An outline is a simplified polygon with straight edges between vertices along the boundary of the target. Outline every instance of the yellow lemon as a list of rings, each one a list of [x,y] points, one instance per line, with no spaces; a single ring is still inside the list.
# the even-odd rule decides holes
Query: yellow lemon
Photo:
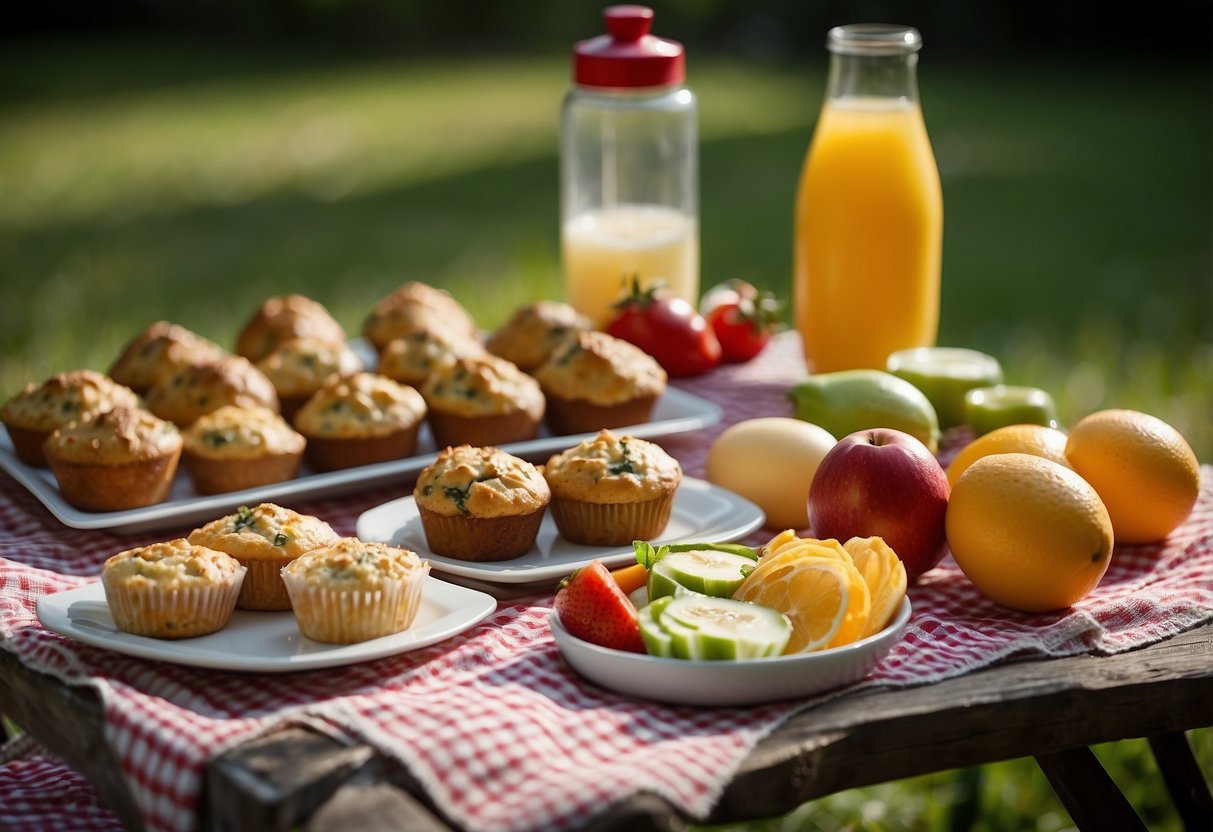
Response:
[[[1058,429],[1036,424],[1020,424],[1001,427],[980,436],[965,446],[948,466],[947,475],[950,485],[954,487],[957,480],[966,468],[979,458],[996,453],[1024,453],[1040,456],[1071,468],[1065,456],[1066,434]]]
[[[1199,464],[1193,451],[1183,436],[1166,422],[1148,414],[1130,410],[1105,410],[1088,415],[1073,426],[1065,450],[1070,466],[1092,485],[1107,507],[1118,543],[1145,543],[1163,539],[1188,516],[1199,494]]]
[[[1066,608],[1086,595],[1099,583],[1109,564],[1114,539],[1110,517],[1095,489],[1074,471],[1047,459],[1027,453],[992,454],[975,461],[958,479],[951,493],[946,518],[947,538],[957,564],[975,586],[998,603],[1024,612],[1044,612]]]

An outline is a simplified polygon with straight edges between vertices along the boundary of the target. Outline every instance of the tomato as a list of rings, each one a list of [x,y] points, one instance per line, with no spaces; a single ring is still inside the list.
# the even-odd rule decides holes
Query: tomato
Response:
[[[708,290],[701,303],[701,310],[721,345],[723,361],[734,363],[749,361],[765,348],[772,334],[781,327],[779,316],[782,305],[771,292],[758,289],[744,280],[734,279]]]
[[[636,345],[654,358],[671,377],[688,377],[698,375],[717,366],[721,360],[721,345],[704,318],[685,300],[662,293],[656,286],[642,291],[634,278],[631,293],[616,305],[616,315],[605,328],[608,333]]]

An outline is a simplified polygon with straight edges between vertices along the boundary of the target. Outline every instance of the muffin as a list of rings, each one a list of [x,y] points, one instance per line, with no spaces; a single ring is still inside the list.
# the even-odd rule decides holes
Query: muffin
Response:
[[[227,353],[219,346],[181,326],[164,321],[156,321],[128,343],[107,372],[111,378],[143,395],[158,381],[187,366],[205,363],[222,358]]]
[[[306,515],[269,503],[264,503],[252,509],[242,506],[234,513],[213,521],[192,532],[188,539],[190,543],[223,552],[237,560],[247,571],[237,604],[241,609],[274,611],[290,609],[291,604],[280,574],[283,567],[307,552],[336,543],[340,538],[329,524],[313,516]]]
[[[205,415],[183,432],[184,443],[182,461],[198,493],[206,495],[229,492],[292,479],[297,473],[303,458],[306,440],[279,415],[266,408],[242,408],[229,405]]]
[[[550,489],[538,469],[530,463],[495,448],[461,445],[446,448],[420,474],[413,493],[430,550],[437,554],[468,561],[500,561],[524,555],[532,547],[551,497]]]
[[[654,358],[630,343],[600,331],[580,332],[567,339],[535,373],[547,401],[546,423],[555,435],[575,434],[644,423],[649,420],[656,401],[666,388],[667,375]]]
[[[426,405],[421,395],[412,387],[400,384],[380,375],[365,372],[342,378],[333,379],[307,401],[294,416],[294,426],[307,440],[305,458],[316,471],[328,471],[408,457],[414,453],[420,425],[426,414]]]
[[[544,363],[551,354],[564,340],[577,333],[591,329],[590,320],[566,303],[544,300],[522,306],[516,310],[509,320],[494,332],[488,339],[485,345],[488,351],[513,363],[526,372],[531,372]]]
[[[382,352],[389,342],[424,327],[449,332],[456,336],[476,338],[476,327],[468,311],[446,291],[417,281],[405,283],[377,302],[363,324],[363,334],[374,346],[377,352]]]
[[[202,416],[227,405],[242,407],[265,407],[278,413],[279,403],[274,386],[266,376],[244,357],[229,355],[221,359],[198,365],[187,366],[156,383],[147,393],[146,402],[149,409],[158,416],[173,422],[183,429]]]
[[[183,446],[182,437],[174,425],[138,408],[119,407],[93,414],[56,430],[45,442],[44,451],[47,462],[58,483],[59,492],[69,504],[86,511],[121,511],[155,504],[164,500],[169,494]]]
[[[325,341],[313,338],[300,338],[281,343],[274,351],[256,363],[257,368],[266,375],[274,386],[279,399],[281,414],[289,420],[302,404],[331,378],[350,375],[363,370],[362,361],[346,342]]]
[[[552,491],[552,515],[560,534],[571,542],[599,546],[622,546],[637,540],[650,540],[660,535],[668,524],[676,491],[681,482],[682,472],[678,463],[656,444],[628,436],[617,436],[604,429],[594,437],[551,457],[543,467],[543,474]]]
[[[93,370],[76,370],[55,375],[38,385],[30,383],[0,408],[0,420],[6,427],[18,458],[29,465],[44,466],[43,444],[54,430],[74,420],[119,406],[140,407],[140,399],[134,391]]]
[[[329,546],[304,554],[281,570],[300,631],[309,639],[326,643],[355,643],[404,631],[412,625],[420,608],[423,588],[431,566],[413,552],[379,543],[367,543],[354,538],[343,538]]]
[[[451,331],[422,326],[416,330],[389,342],[379,355],[377,372],[396,381],[416,387],[422,386],[436,368],[459,357],[484,354],[484,347],[476,339]]]
[[[117,628],[125,632],[153,638],[176,639],[206,635],[222,629],[231,618],[246,570],[232,557],[179,538],[121,552],[108,558],[103,566],[102,580],[107,602]]]
[[[421,389],[429,409],[428,420],[438,447],[460,444],[487,446],[532,439],[537,435],[545,409],[544,396],[537,381],[506,360],[487,354],[477,356],[465,356],[436,368]]]
[[[323,305],[298,293],[269,298],[261,304],[237,335],[235,352],[255,363],[272,353],[284,342],[301,338],[344,344],[346,337],[344,330]]]

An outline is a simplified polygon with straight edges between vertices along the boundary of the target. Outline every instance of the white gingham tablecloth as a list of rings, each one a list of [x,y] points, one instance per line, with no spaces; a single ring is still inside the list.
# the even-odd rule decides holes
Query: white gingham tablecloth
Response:
[[[107,734],[148,829],[181,832],[195,828],[204,765],[222,751],[285,724],[306,723],[366,742],[408,766],[448,818],[469,829],[502,831],[573,828],[639,789],[659,793],[693,817],[703,818],[749,749],[792,714],[821,700],[792,701],[749,708],[706,709],[670,707],[619,696],[578,678],[559,657],[546,622],[553,595],[500,605],[494,616],[455,638],[414,652],[343,668],[270,676],[202,670],[128,657],[72,641],[41,628],[35,614],[36,598],[95,580],[104,559],[118,550],[174,535],[169,532],[131,537],[66,529],[14,481],[0,474],[0,646],[33,667],[96,689],[104,703]],[[1213,618],[1213,468],[1203,466],[1201,495],[1191,517],[1161,545],[1116,548],[1110,569],[1096,591],[1069,610],[1044,616],[1012,613],[983,598],[948,559],[909,590],[915,611],[903,639],[860,685],[921,685],[1003,661],[1087,653],[1115,653],[1155,642]],[[0,828],[8,830],[121,829],[115,817],[97,804],[88,784],[66,766],[28,743],[0,757]],[[721,369],[677,386],[723,405],[726,419],[713,427],[660,441],[692,476],[702,476],[706,448],[726,425],[749,417],[792,413],[783,391],[805,373],[796,338],[784,335],[753,363]],[[341,533],[351,534],[360,512],[406,493],[404,485],[352,497],[290,506],[326,519]],[[748,538],[761,543],[769,531]]]

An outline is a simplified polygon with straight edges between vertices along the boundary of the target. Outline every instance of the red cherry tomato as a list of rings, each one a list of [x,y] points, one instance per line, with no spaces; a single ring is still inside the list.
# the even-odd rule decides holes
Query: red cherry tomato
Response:
[[[733,279],[708,291],[701,302],[701,309],[721,345],[723,361],[734,363],[749,361],[761,352],[781,325],[779,317],[782,304],[768,291],[762,291],[745,281]]]
[[[704,318],[686,300],[663,294],[656,286],[642,291],[634,278],[631,294],[616,305],[616,315],[605,328],[608,333],[634,344],[656,359],[671,377],[688,377],[698,375],[718,365],[721,360],[721,345]]]

